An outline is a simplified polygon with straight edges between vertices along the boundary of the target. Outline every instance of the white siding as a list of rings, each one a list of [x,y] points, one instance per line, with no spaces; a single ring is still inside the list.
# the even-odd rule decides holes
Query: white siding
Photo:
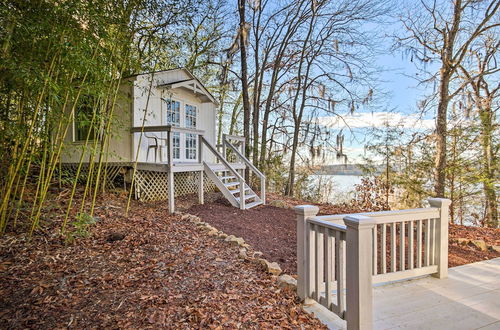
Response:
[[[107,156],[107,162],[128,162],[131,158],[131,138],[130,134],[131,118],[131,99],[132,89],[129,83],[124,83],[120,88],[115,107],[113,111],[113,119],[111,123],[111,134],[109,142],[109,153]],[[61,159],[63,163],[79,163],[81,155],[84,150],[84,142],[75,142],[75,137],[74,124],[72,121],[65,137],[65,142],[64,149],[61,155]],[[90,141],[84,156],[84,162],[88,162],[91,156],[90,150],[94,143]],[[71,108],[68,108],[68,115],[69,117]],[[99,148],[98,149],[95,158],[99,153]],[[100,147],[100,142],[98,142],[97,146]]]
[[[168,91],[164,88],[158,89],[158,85],[193,78],[186,72],[180,69],[149,74],[140,75],[125,81],[120,89],[120,93],[114,113],[112,136],[109,145],[110,154],[108,156],[108,162],[134,162],[140,138],[140,133],[130,134],[130,127],[141,127],[144,119],[144,126],[154,126],[167,125],[165,105],[161,101],[162,97],[174,99],[181,102],[182,109],[186,103],[197,106],[197,129],[205,131],[205,138],[215,146],[216,140],[216,107],[214,103],[202,103],[195,93],[185,89],[178,88]],[[75,163],[79,161],[83,148],[83,144],[79,142],[74,142],[73,124],[66,137],[66,146],[61,159],[65,163]],[[146,162],[148,139],[143,136],[140,145],[138,162]],[[208,162],[214,162],[216,157],[205,151],[203,159]],[[153,133],[158,136],[166,139],[166,133]],[[149,162],[154,162],[154,153],[149,156]],[[163,152],[163,160],[166,161],[166,147]],[[87,152],[84,160],[89,161],[89,152]],[[184,126],[182,118],[180,126]]]
[[[144,119],[144,126],[148,126],[167,125],[165,103],[161,101],[161,98],[170,98],[181,103],[181,127],[185,126],[182,115],[185,104],[195,105],[198,108],[197,129],[205,131],[206,138],[213,144],[215,143],[215,111],[216,113],[215,104],[211,103],[201,103],[199,98],[192,92],[185,89],[178,88],[170,90],[156,88],[156,86],[166,83],[182,80],[191,79],[184,71],[167,72],[155,74],[153,83],[151,84],[151,75],[139,76],[134,84],[134,117],[134,126],[140,127]],[[144,136],[140,139],[140,134],[134,134],[133,146],[135,154],[140,140],[141,144],[139,151],[139,162],[145,162],[147,153],[148,141]],[[213,162],[216,158],[211,154],[205,152],[203,159],[208,162]],[[155,135],[166,139],[166,133],[155,133]],[[162,152],[164,162],[166,158],[166,148]],[[149,98],[149,102],[147,102],[150,86],[153,86]],[[154,156],[150,153],[149,162],[154,161]],[[144,114],[144,110],[148,104],[146,114]],[[185,142],[181,140],[181,146]]]

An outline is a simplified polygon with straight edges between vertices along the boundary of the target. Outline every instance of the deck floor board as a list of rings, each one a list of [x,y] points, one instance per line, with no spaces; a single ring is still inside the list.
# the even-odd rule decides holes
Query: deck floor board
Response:
[[[456,267],[449,269],[449,277],[441,280],[433,277],[426,277],[408,281],[376,286],[374,290],[374,329],[500,329],[500,258],[494,259]],[[314,304],[306,306],[306,310],[313,312],[326,324],[333,329],[346,329],[345,321],[332,314],[327,312],[320,306]]]

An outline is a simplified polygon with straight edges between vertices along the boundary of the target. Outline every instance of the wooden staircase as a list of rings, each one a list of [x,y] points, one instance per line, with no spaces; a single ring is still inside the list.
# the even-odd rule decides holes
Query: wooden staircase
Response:
[[[219,153],[209,142],[202,138],[202,142],[216,157],[219,162],[217,165],[210,165],[203,161],[204,171],[207,175],[214,183],[226,198],[233,206],[244,210],[252,208],[265,203],[265,176],[232,144],[224,136],[223,147],[223,154]],[[261,184],[261,190],[259,197],[246,182],[242,174],[232,167],[226,157],[226,148],[230,149],[244,164],[260,178]]]
[[[211,179],[226,198],[233,206],[243,209],[249,209],[264,203],[259,196],[251,189],[242,177],[238,173],[238,177],[232,174],[230,170],[221,170],[217,168],[211,168],[208,164],[204,163],[205,174]],[[242,187],[244,187],[244,191],[242,194]]]

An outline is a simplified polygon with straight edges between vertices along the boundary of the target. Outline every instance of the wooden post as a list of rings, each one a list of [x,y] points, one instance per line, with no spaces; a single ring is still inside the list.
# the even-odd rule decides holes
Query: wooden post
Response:
[[[306,261],[308,238],[306,219],[310,217],[316,216],[320,209],[316,206],[310,205],[301,205],[294,208],[297,218],[297,272],[298,276],[297,281],[297,293],[300,299],[303,300],[307,298],[307,284],[309,280],[309,274],[310,272],[307,268]]]
[[[264,205],[266,204],[266,178],[265,176],[261,176],[260,181],[261,179],[261,200]]]
[[[199,173],[198,193],[199,203],[200,204],[204,204],[204,170],[202,169]],[[197,140],[198,146],[198,161],[201,165],[203,162],[203,142],[202,140],[203,138],[202,134],[198,135],[198,142]]]
[[[370,217],[355,215],[344,217],[344,221],[347,227],[346,246],[346,313],[347,329],[372,329],[373,325],[373,299],[372,276],[372,231],[376,225],[375,220]]]
[[[239,182],[240,182],[240,208],[241,210],[245,210],[245,181],[242,176]]]
[[[449,208],[451,204],[451,200],[447,199],[439,198],[429,198],[428,201],[431,207],[435,207],[440,209],[440,218],[435,220],[437,221],[435,237],[436,239],[435,245],[436,249],[435,253],[436,263],[438,266],[438,272],[432,275],[441,279],[448,277],[448,222]]]
[[[173,161],[173,138],[170,124],[167,128],[167,140],[168,162],[168,189],[169,209],[169,213],[175,213],[175,198],[174,194],[175,194],[174,184]]]
[[[222,155],[225,160],[227,156],[226,149],[226,134],[223,134],[222,143]]]

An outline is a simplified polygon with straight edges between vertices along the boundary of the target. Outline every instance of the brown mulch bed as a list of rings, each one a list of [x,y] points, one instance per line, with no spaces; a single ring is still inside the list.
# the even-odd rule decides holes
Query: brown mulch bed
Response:
[[[457,225],[453,224],[449,226],[449,234],[450,238],[465,238],[473,240],[478,239],[484,240],[487,245],[500,245],[500,229],[476,227]]]
[[[450,240],[449,247],[449,265],[452,267],[479,261],[500,257],[500,253],[488,250],[489,251],[482,251],[473,246],[467,245],[460,245],[453,239],[461,238],[465,238],[473,240],[484,240],[487,245],[500,245],[500,229],[474,227],[458,225],[450,225],[449,230],[449,236]]]
[[[218,328],[322,328],[321,323],[302,310],[294,292],[279,289],[275,279],[266,273],[255,263],[238,259],[238,249],[220,239],[209,236],[192,224],[176,216],[167,216],[166,205],[133,203],[129,216],[125,217],[123,199],[108,196],[101,200],[97,213],[99,220],[91,229],[92,237],[78,239],[74,244],[66,245],[55,228],[39,232],[28,242],[22,234],[7,235],[0,239],[0,328]]]
[[[228,234],[242,237],[257,250],[263,251],[263,257],[269,260],[278,262],[285,273],[296,274],[296,219],[293,209],[279,208],[268,205],[258,207],[244,211],[235,208],[221,201],[217,201],[203,205],[193,205],[188,212],[199,216],[205,221]],[[500,257],[500,253],[489,251],[481,251],[471,246],[463,246],[451,241],[449,248],[449,267],[453,267],[474,262]],[[450,225],[450,240],[460,237],[479,239],[484,239],[488,245],[500,241],[500,229],[476,228],[454,225]],[[349,209],[347,205],[339,205],[341,206],[316,204],[320,207],[320,214],[336,214],[361,212],[357,209]],[[291,206],[302,204],[311,204],[292,199],[285,199],[281,197],[272,195],[271,198],[283,200]]]
[[[210,204],[200,205],[195,205],[188,210],[189,213],[199,216],[202,220],[207,222],[226,233],[241,237],[255,249],[263,252],[263,257],[270,261],[274,261],[278,262],[285,273],[292,274],[296,273],[296,229],[295,212],[291,209],[285,209],[267,205],[257,207],[244,211],[220,202],[215,202]]]

